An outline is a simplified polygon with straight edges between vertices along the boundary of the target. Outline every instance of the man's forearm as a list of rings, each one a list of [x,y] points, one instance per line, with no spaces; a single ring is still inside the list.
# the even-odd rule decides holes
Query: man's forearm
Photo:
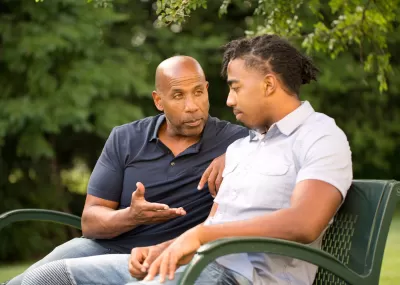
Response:
[[[240,236],[250,236],[267,237],[283,239],[295,241],[303,243],[311,243],[317,236],[305,226],[304,220],[310,217],[300,217],[294,210],[289,208],[290,209],[283,209],[270,214],[247,220],[223,223],[224,224],[209,225],[205,226],[201,225],[198,230],[201,243],[203,244],[222,238]]]
[[[82,231],[84,236],[88,238],[107,239],[113,238],[132,229],[136,227],[137,225],[134,220],[130,217],[129,212],[129,208],[118,210],[114,210],[106,207],[100,206],[91,206],[85,210],[84,214],[82,217]]]

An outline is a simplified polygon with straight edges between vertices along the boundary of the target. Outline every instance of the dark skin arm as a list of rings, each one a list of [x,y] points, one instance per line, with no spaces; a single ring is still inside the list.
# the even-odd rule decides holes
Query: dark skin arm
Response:
[[[202,225],[196,227],[184,233],[171,244],[153,263],[145,280],[152,280],[159,272],[162,282],[166,280],[166,276],[173,280],[176,268],[181,265],[186,264],[190,261],[200,246],[206,243],[222,238],[240,236],[250,236],[269,237],[295,241],[302,243],[310,243],[317,239],[332,218],[335,214],[342,200],[340,192],[332,185],[322,181],[316,180],[305,180],[297,184],[292,195],[290,208],[278,210],[272,213],[253,218],[253,219],[206,226]]]
[[[140,186],[132,195],[131,206],[127,208],[118,210],[119,204],[118,202],[102,199],[89,194],[87,195],[82,216],[82,231],[84,236],[88,238],[108,239],[113,238],[133,229],[139,225],[159,223],[187,214],[182,208],[176,209],[169,209],[167,205],[147,202],[144,198],[144,187]],[[201,188],[208,182],[210,193],[215,196],[222,181],[222,174],[225,164],[225,153],[212,162],[206,170],[203,175],[200,182]]]
[[[223,179],[222,174],[225,167],[225,154],[222,155],[214,159],[213,161],[205,171],[202,176],[199,183],[198,187],[198,191],[199,190],[203,189],[204,186],[207,182],[209,190],[212,196],[215,197],[221,185]]]
[[[159,223],[187,214],[182,208],[176,209],[170,209],[166,204],[153,203],[147,202],[144,197],[145,189],[142,183],[138,183],[136,191],[132,193],[132,198],[130,206],[124,209],[117,209],[120,203],[102,199],[91,195],[87,195],[82,217],[82,231],[84,236],[88,238],[109,239],[118,236],[123,233],[133,229],[140,225]]]

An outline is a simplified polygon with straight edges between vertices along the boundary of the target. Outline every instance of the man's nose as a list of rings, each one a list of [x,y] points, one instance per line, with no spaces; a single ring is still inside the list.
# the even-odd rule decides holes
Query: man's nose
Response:
[[[188,112],[194,112],[198,110],[198,106],[193,98],[190,98],[190,96],[186,99],[185,104],[185,111]]]
[[[230,91],[228,95],[227,100],[226,102],[227,106],[232,107],[236,106],[236,95],[232,93],[234,92]]]

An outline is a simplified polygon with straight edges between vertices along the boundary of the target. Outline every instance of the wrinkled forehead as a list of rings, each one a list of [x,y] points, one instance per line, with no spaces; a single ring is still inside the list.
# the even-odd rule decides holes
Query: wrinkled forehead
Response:
[[[206,81],[203,71],[196,69],[181,68],[179,69],[171,70],[163,72],[159,79],[157,88],[163,92],[168,92],[173,89],[180,89],[184,90],[193,88],[199,85],[205,85]]]

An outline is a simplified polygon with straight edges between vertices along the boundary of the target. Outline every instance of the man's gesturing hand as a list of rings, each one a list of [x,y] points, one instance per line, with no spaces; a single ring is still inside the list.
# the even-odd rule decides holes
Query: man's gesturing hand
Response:
[[[208,183],[208,187],[210,192],[213,197],[215,197],[219,189],[223,179],[222,174],[225,167],[225,154],[222,155],[214,159],[207,169],[206,169],[201,178],[198,188],[200,190],[203,188],[206,182]]]
[[[138,182],[136,185],[137,187],[136,191],[132,193],[131,206],[130,204],[129,211],[130,215],[133,219],[134,223],[138,225],[160,223],[181,216],[186,215],[185,209],[181,208],[169,208],[169,206],[164,204],[155,203],[151,203],[145,200],[144,193],[145,195],[145,188],[142,183]]]

